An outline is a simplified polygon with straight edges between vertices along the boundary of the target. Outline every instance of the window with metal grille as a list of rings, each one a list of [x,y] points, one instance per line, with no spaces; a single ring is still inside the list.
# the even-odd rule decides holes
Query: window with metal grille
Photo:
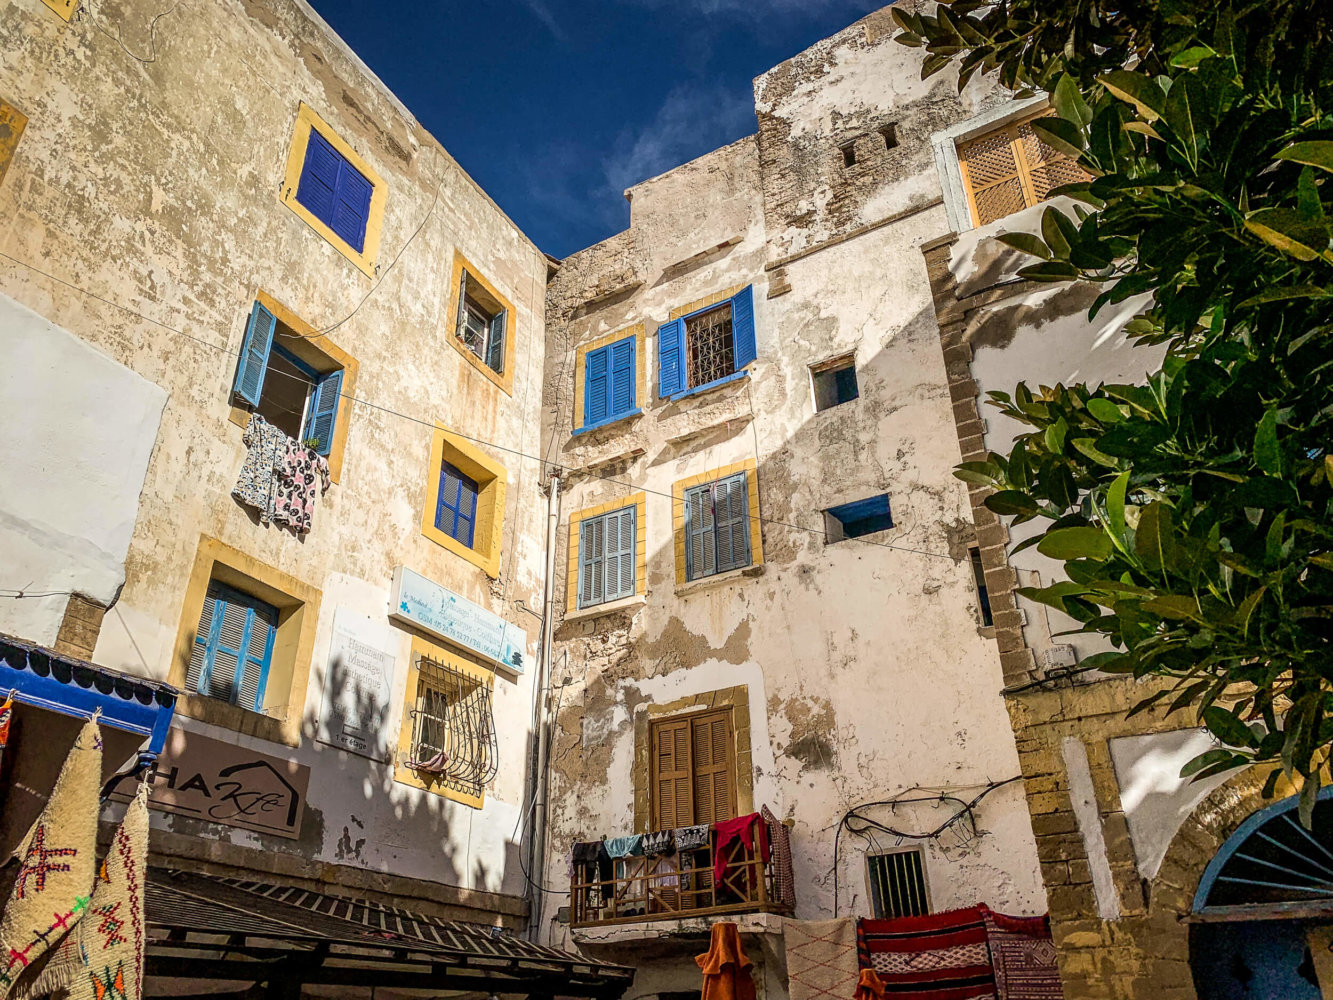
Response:
[[[1079,167],[1075,159],[1049,146],[1031,127],[1031,120],[1051,112],[1043,112],[1019,121],[1007,124],[959,145],[958,156],[974,224],[984,225],[1046,200],[1052,190],[1062,185],[1086,180],[1088,175]]]
[[[455,466],[446,461],[441,465],[439,493],[435,524],[439,530],[470,548],[474,542],[479,487],[477,482],[464,474]]]
[[[407,764],[422,780],[440,784],[467,795],[480,796],[498,771],[498,751],[489,681],[446,661],[419,655],[415,704],[412,710],[411,760]]]
[[[747,474],[743,472],[716,481],[684,490],[686,546],[686,579],[692,580],[749,566],[752,558]]]
[[[927,915],[931,912],[922,851],[918,848],[867,856],[868,879],[874,917],[880,919]]]
[[[186,680],[187,691],[218,699],[251,711],[262,712],[278,621],[278,611],[273,606],[213,580],[207,590],[193,644]]]
[[[977,594],[982,626],[989,627],[994,624],[992,610],[990,605],[987,586],[979,547],[970,547],[968,551]]]
[[[816,411],[821,411],[859,398],[859,391],[855,366],[854,356],[849,355],[812,367],[812,381]]]
[[[703,385],[735,373],[735,356],[732,333],[732,307],[729,302],[719,307],[687,318],[685,322],[687,371],[688,385],[692,387]]]
[[[505,344],[507,312],[476,279],[471,279],[465,269],[461,275],[458,301],[459,307],[456,334],[468,350],[496,373],[502,373],[505,365]]]
[[[893,527],[889,496],[884,494],[830,508],[825,511],[826,541],[834,542],[866,535]]]
[[[584,518],[579,522],[579,578],[578,607],[583,608],[635,595],[636,591],[637,547],[637,506],[630,506],[601,515]]]
[[[731,707],[656,720],[650,725],[652,782],[651,791],[653,830],[662,830],[691,825],[713,823],[736,816],[736,774],[734,724]]]

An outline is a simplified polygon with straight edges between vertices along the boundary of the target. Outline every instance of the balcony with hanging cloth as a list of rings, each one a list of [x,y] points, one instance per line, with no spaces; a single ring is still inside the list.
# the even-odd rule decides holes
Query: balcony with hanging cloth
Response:
[[[673,922],[671,933],[679,935],[692,928],[706,935],[714,917],[744,915],[791,915],[795,904],[789,831],[766,807],[761,812],[711,824],[574,844],[571,854],[570,923],[579,942],[594,943],[637,938],[633,931],[610,936],[588,933],[588,929],[653,924],[662,921]]]

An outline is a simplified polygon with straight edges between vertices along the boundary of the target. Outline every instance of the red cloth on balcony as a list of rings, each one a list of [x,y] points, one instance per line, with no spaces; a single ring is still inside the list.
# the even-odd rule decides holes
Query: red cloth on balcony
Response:
[[[714,877],[715,892],[721,885],[727,862],[727,848],[735,841],[739,840],[741,846],[748,851],[754,849],[757,841],[760,858],[766,865],[770,859],[770,847],[766,825],[757,812],[749,815],[715,823],[712,828],[716,834]]]
[[[703,972],[702,1000],[756,1000],[756,990],[751,975],[751,961],[745,956],[741,944],[737,924],[721,922],[712,925],[710,948],[707,953],[697,956],[695,960]]]
[[[862,966],[875,970],[894,1000],[995,1000],[996,986],[989,949],[984,906],[968,908],[923,916],[891,919],[862,919],[857,929]]]

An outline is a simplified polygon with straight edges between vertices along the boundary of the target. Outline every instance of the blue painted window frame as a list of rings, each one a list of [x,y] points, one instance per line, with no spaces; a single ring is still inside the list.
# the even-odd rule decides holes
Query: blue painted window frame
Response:
[[[889,494],[885,493],[829,508],[824,511],[842,525],[845,538],[856,538],[894,527]],[[849,530],[854,526],[863,527],[865,530]]]
[[[638,339],[636,335],[631,335],[587,352],[584,357],[584,407],[581,424],[573,433],[582,434],[643,413],[637,399]],[[628,405],[617,409],[615,405],[615,389],[618,372],[620,377],[628,380]],[[602,387],[597,385],[596,364],[605,358],[606,370]],[[617,364],[617,354],[624,357],[628,364]]]
[[[474,545],[477,506],[480,490],[478,483],[446,460],[441,467],[435,526],[445,534],[471,549]],[[450,481],[451,475],[455,484],[451,486]]]
[[[204,600],[213,602],[211,626],[207,637],[196,632],[194,643],[204,648],[202,668],[191,693],[209,697],[209,681],[220,645],[221,628],[228,604],[243,607],[247,610],[240,649],[234,651],[237,661],[236,671],[232,681],[232,696],[229,703],[249,711],[262,712],[278,623],[278,611],[276,607],[220,582],[211,581]],[[269,628],[262,661],[256,663],[249,652],[254,621],[261,614],[268,620]],[[253,705],[240,704],[240,697],[247,670],[252,667],[259,670],[256,699]]]

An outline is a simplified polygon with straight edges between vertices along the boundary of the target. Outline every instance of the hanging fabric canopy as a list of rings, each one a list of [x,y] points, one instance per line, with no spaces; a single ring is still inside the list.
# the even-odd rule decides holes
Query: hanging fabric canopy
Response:
[[[751,973],[751,962],[744,954],[736,924],[723,922],[714,924],[711,931],[710,951],[695,958],[703,974],[702,1000],[755,1000],[756,992]]]

